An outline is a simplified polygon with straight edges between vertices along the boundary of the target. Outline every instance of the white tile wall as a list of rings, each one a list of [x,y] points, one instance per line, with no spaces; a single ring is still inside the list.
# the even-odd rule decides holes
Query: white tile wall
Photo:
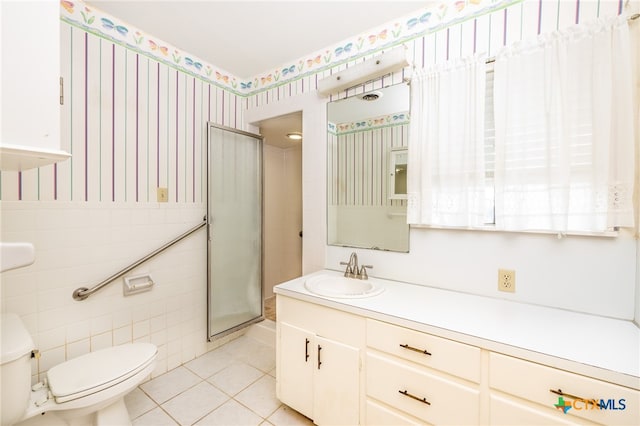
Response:
[[[0,277],[0,311],[19,313],[43,355],[34,367],[34,381],[55,364],[92,351],[114,345],[136,341],[151,341],[159,347],[159,362],[153,377],[194,358],[207,350],[206,333],[206,241],[204,229],[134,270],[129,274],[150,273],[156,284],[151,291],[127,297],[122,296],[122,278],[83,301],[72,300],[72,291],[81,286],[90,287],[200,222],[206,210],[201,203],[164,205],[156,203],[120,204],[57,202],[17,202],[2,201],[2,241],[31,241],[36,249],[36,262],[28,267],[3,273]]]

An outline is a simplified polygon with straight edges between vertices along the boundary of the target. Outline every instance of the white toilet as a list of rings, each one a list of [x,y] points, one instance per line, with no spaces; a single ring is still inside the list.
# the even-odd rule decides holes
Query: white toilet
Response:
[[[0,400],[1,426],[11,425],[44,413],[53,412],[69,425],[130,425],[130,419],[124,403],[124,396],[135,388],[154,370],[157,353],[157,348],[154,344],[144,343],[126,344],[95,351],[59,364],[48,371],[46,382],[31,386],[31,359],[34,348],[33,341],[19,317],[14,314],[3,314],[2,318],[0,383],[1,387]]]

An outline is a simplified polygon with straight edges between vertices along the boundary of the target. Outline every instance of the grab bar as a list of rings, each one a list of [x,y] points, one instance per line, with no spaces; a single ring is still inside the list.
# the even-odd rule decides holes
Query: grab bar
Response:
[[[74,299],[79,301],[85,299],[105,286],[129,272],[148,260],[172,246],[207,225],[206,219],[206,215],[203,222],[192,228],[161,247],[140,259],[113,275],[91,288],[81,287],[75,290],[72,295]]]

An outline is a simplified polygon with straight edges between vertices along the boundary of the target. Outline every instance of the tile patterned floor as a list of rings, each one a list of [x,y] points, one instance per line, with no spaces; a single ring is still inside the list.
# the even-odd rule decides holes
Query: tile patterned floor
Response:
[[[134,426],[215,425],[235,426],[264,425],[313,425],[311,421],[278,401],[275,394],[275,349],[247,336],[242,336],[186,364],[141,385],[128,395],[125,400]]]

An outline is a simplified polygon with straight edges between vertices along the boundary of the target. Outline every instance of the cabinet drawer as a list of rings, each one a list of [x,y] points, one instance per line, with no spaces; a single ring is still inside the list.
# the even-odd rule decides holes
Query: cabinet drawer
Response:
[[[277,294],[276,300],[278,320],[292,324],[304,329],[313,330],[316,335],[324,337],[359,348],[364,348],[366,341],[365,337],[366,329],[365,318],[338,310],[303,301],[298,300]]]
[[[595,424],[574,416],[560,416],[551,408],[544,407],[521,400],[500,395],[496,395],[495,392],[490,395],[490,424],[498,426],[502,425],[506,426],[521,425],[551,426],[564,425],[593,425]]]
[[[479,348],[405,328],[370,319],[367,322],[367,346],[393,355],[478,383],[480,382],[481,358]],[[428,351],[427,355],[422,351]]]
[[[408,425],[412,426],[425,425],[423,423],[406,416],[395,410],[382,405],[370,400],[366,400],[366,415],[365,424],[368,426],[389,426]]]
[[[495,353],[490,353],[489,386],[493,389],[501,391],[557,410],[556,417],[575,416],[593,422],[621,425],[625,424],[634,425],[640,424],[640,392],[635,390],[516,358]],[[554,406],[564,403],[569,407],[566,412]],[[549,390],[560,390],[566,395],[562,396],[553,393]]]
[[[368,353],[366,359],[366,383],[367,395],[429,423],[438,424],[479,424],[479,390],[461,384],[420,367],[381,355],[373,353]]]

